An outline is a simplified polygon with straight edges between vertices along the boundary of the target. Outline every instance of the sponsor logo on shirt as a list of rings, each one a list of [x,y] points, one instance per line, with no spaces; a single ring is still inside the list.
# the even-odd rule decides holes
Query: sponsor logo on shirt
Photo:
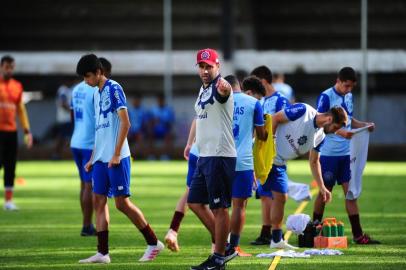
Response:
[[[96,131],[100,129],[102,129],[110,127],[110,123],[108,120],[108,122],[101,124],[96,125]]]
[[[306,144],[307,140],[307,136],[304,135],[302,136],[297,140],[299,141],[297,141],[300,146]]]
[[[285,134],[285,137],[287,140],[293,151],[299,156],[301,155],[298,148],[296,147],[294,143],[294,139],[292,138],[291,134],[287,134],[286,136]]]
[[[208,114],[206,113],[208,112],[204,112],[203,114],[198,115],[198,119],[201,119],[199,120],[203,119],[207,119]]]

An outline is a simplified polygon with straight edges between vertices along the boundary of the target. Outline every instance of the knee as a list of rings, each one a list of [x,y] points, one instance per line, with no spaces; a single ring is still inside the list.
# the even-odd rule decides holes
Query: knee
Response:
[[[192,203],[187,203],[188,207],[194,212],[196,212],[201,206],[200,204]]]
[[[84,183],[83,190],[87,192],[92,192],[92,184],[90,183]]]
[[[245,209],[246,202],[244,201],[237,200],[233,200],[233,209],[241,211]]]
[[[124,213],[127,208],[127,203],[125,199],[123,198],[116,198],[115,203],[116,208],[120,211]]]
[[[98,212],[103,211],[105,210],[106,202],[103,198],[100,198],[96,196],[96,198],[95,196],[93,201],[94,207],[94,209]]]

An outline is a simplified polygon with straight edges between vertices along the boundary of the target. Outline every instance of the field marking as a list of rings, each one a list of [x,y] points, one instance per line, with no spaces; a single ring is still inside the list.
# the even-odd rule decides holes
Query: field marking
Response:
[[[298,207],[295,211],[294,214],[300,214],[305,208],[310,201],[302,201]],[[268,270],[275,270],[278,264],[281,259],[281,256],[276,256],[272,261],[272,262]],[[285,240],[287,241],[290,237],[292,234],[292,232],[291,231],[287,231],[284,236]],[[318,189],[316,188],[315,188],[310,191],[310,195],[314,196],[318,193]]]

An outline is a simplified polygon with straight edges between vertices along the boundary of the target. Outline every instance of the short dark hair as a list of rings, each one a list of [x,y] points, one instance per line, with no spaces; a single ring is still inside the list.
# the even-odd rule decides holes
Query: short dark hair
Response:
[[[243,80],[242,85],[243,91],[247,91],[250,90],[255,93],[262,95],[260,96],[264,96],[266,95],[266,91],[264,87],[258,77],[254,76],[249,76]]]
[[[236,76],[232,75],[229,75],[223,78],[230,84],[233,89],[237,87],[240,87],[239,81]]]
[[[338,79],[341,81],[350,81],[357,82],[357,78],[355,70],[351,67],[343,67],[338,73]]]
[[[95,74],[96,73],[98,69],[102,71],[103,71],[103,67],[98,57],[94,54],[90,54],[82,56],[77,65],[76,72],[77,74],[81,76],[85,76],[88,72],[94,73]]]
[[[348,119],[346,111],[345,112],[344,108],[338,106],[334,106],[327,112],[332,115],[332,122],[338,124],[340,124],[340,126],[345,126],[347,123]]]
[[[5,63],[13,63],[15,61],[13,57],[10,55],[6,55],[2,57],[1,60],[1,65],[3,65]]]
[[[110,74],[112,69],[112,65],[111,64],[106,58],[102,57],[100,57],[99,60],[101,62],[102,66],[103,72],[106,73]]]
[[[251,73],[251,75],[253,75],[259,78],[260,79],[264,79],[270,84],[272,83],[272,79],[273,77],[272,72],[267,66],[263,65],[255,68]]]

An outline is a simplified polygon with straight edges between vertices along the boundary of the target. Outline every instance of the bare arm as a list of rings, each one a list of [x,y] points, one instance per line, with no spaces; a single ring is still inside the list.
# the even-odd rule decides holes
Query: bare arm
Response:
[[[313,177],[317,183],[317,184],[319,188],[319,192],[321,193],[324,202],[328,202],[332,200],[332,196],[329,190],[328,191],[324,185],[321,172],[321,168],[319,158],[320,154],[316,150],[312,149],[309,154],[309,161],[310,167]]]
[[[256,136],[257,138],[263,141],[266,141],[268,137],[268,133],[266,129],[265,130],[265,126],[255,126],[255,130]]]
[[[196,130],[196,120],[195,118],[192,122],[190,129],[190,130],[187,143],[184,150],[184,157],[187,161],[189,158],[189,156],[190,150],[195,140]]]
[[[94,145],[91,156],[89,160],[85,165],[84,168],[86,172],[90,172],[92,169],[93,159],[95,150],[95,146]]]
[[[120,120],[120,124],[118,136],[117,141],[115,148],[114,154],[108,165],[108,167],[114,166],[119,164],[120,162],[120,155],[124,142],[126,138],[131,125],[129,120],[128,113],[126,109],[122,109],[117,111],[118,116]]]
[[[33,143],[33,140],[32,135],[30,131],[30,126],[28,116],[25,105],[24,104],[22,100],[18,105],[17,109],[17,113],[24,131],[24,140],[27,147],[27,148],[31,148]]]
[[[289,122],[289,120],[286,116],[283,110],[282,110],[277,113],[273,115],[272,116],[272,132],[275,136],[276,130],[279,124]]]
[[[372,122],[363,122],[358,120],[354,118],[352,118],[351,127],[354,128],[359,128],[364,127],[370,125],[372,126],[367,129],[371,132],[374,130],[375,126],[376,125]]]

